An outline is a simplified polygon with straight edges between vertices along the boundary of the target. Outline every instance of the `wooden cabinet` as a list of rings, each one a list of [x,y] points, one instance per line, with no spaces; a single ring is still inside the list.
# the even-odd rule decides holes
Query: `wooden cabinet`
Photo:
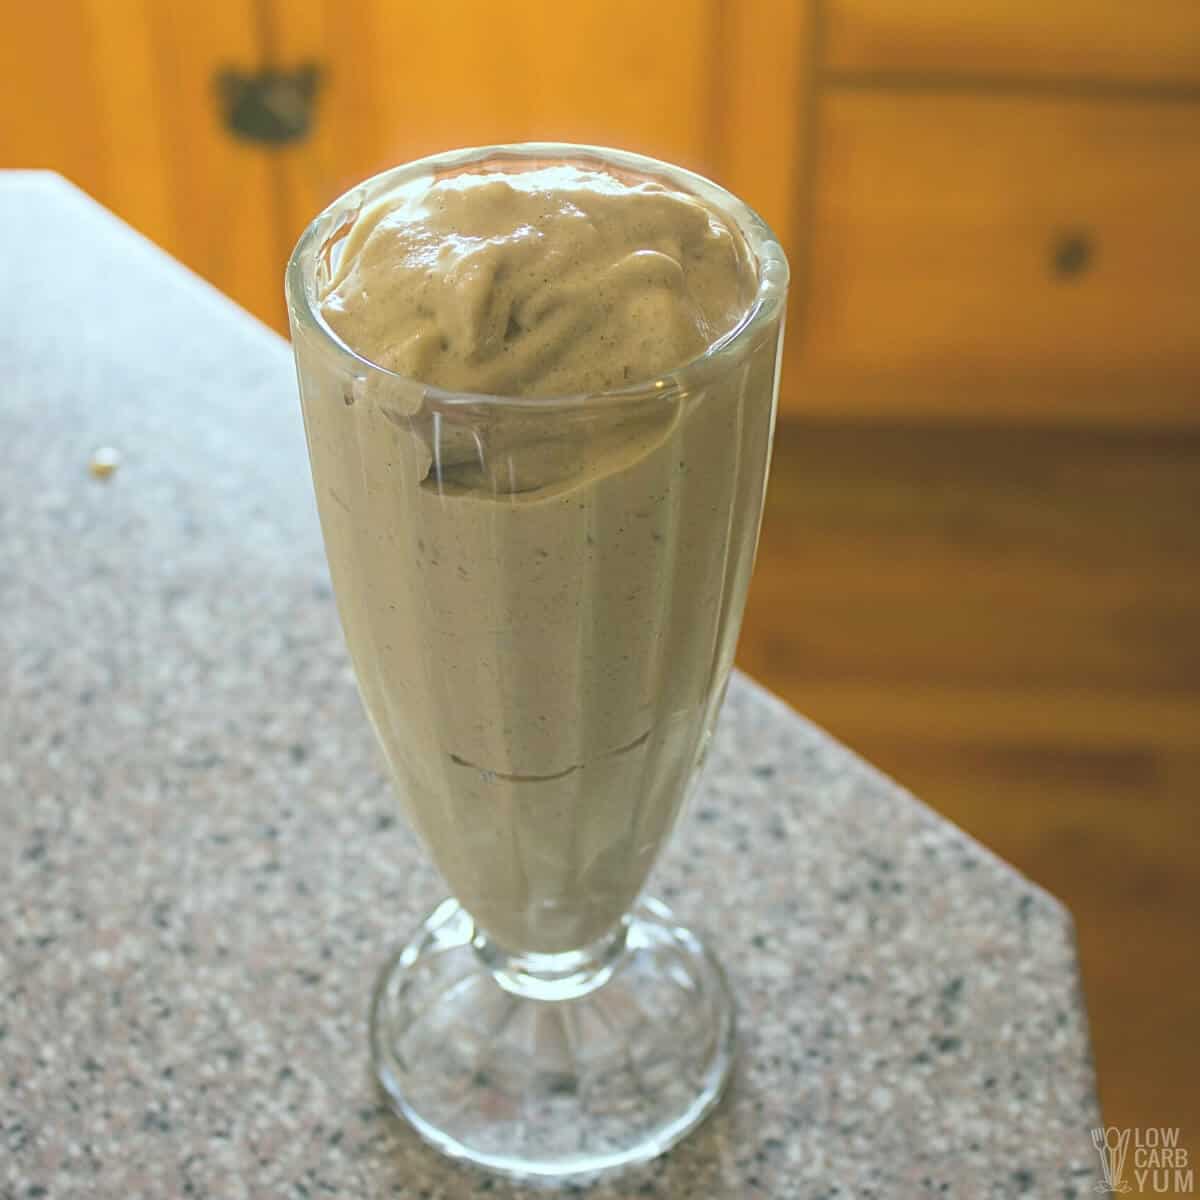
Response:
[[[779,233],[794,264],[783,413],[826,420],[997,422],[1155,426],[1200,425],[1200,120],[1200,3],[1165,0],[1132,8],[1126,0],[798,0],[581,0],[569,6],[462,1],[412,7],[389,0],[217,0],[201,9],[180,0],[59,0],[38,6],[10,2],[0,47],[0,164],[57,168],[268,322],[285,329],[281,276],[287,254],[306,221],[350,184],[391,164],[450,146],[539,138],[614,144],[679,161],[716,177],[758,208]]]

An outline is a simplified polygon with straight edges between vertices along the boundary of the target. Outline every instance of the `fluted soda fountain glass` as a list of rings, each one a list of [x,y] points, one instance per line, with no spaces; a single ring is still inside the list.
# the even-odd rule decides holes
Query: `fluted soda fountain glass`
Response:
[[[788,272],[782,249],[763,221],[727,191],[688,171],[633,154],[574,145],[534,144],[452,152],[398,167],[351,189],[317,217],[300,239],[287,270],[287,298],[313,480],[337,605],[362,696],[404,811],[452,892],[385,966],[371,1004],[373,1069],[395,1108],[440,1151],[511,1175],[553,1177],[595,1172],[658,1155],[695,1126],[716,1103],[733,1062],[734,1006],[724,973],[705,945],[642,890],[702,762],[732,665],[760,524],[775,414]],[[699,200],[742,237],[756,282],[744,319],[694,360],[660,377],[606,392],[548,397],[455,394],[388,371],[355,353],[323,320],[319,305],[357,214],[382,196],[464,171],[517,172],[555,161],[662,184]]]

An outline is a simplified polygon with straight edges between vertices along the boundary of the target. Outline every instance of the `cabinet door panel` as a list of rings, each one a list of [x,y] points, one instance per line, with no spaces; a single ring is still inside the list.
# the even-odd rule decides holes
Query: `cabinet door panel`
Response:
[[[11,4],[5,12],[0,47],[0,166],[57,170],[81,185],[106,179],[104,139],[92,123],[97,89],[82,2],[53,6],[46,4]]]

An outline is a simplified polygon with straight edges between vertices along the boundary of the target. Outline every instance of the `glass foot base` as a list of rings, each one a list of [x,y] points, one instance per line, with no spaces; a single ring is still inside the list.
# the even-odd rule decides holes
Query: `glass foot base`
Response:
[[[710,952],[657,901],[642,901],[629,918],[623,950],[605,967],[597,987],[565,999],[543,999],[513,991],[510,979],[488,962],[471,917],[451,899],[438,907],[411,942],[387,963],[377,985],[370,1014],[373,1067],[395,1110],[441,1152],[508,1175],[558,1178],[600,1172],[656,1157],[684,1136],[715,1106],[733,1063],[734,1005],[723,971]]]

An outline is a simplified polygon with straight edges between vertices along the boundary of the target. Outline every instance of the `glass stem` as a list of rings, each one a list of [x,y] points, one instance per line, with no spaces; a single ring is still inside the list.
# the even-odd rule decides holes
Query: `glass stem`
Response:
[[[519,997],[544,1001],[560,1001],[578,998],[596,990],[609,980],[624,954],[630,918],[627,913],[609,933],[580,949],[553,953],[519,953],[508,951],[493,940],[477,924],[472,944],[479,958],[501,988]]]

